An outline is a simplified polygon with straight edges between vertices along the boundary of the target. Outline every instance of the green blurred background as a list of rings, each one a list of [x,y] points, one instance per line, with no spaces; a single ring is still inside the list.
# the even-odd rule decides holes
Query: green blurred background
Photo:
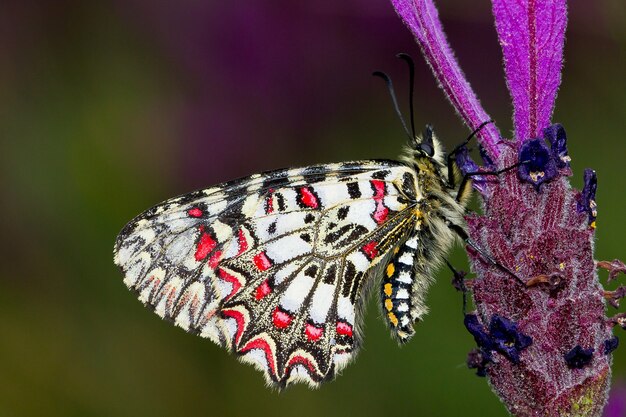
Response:
[[[468,133],[438,89],[409,34],[386,0],[256,1],[229,2],[121,0],[99,2],[3,0],[0,4],[0,231],[0,416],[265,416],[404,416],[498,416],[507,415],[485,382],[465,367],[465,356],[475,343],[462,326],[459,295],[451,288],[449,272],[442,270],[430,294],[431,312],[410,344],[398,349],[370,302],[364,348],[339,379],[314,391],[298,385],[280,394],[266,389],[261,375],[208,341],[187,334],[151,314],[126,289],[112,261],[112,246],[119,229],[136,214],[168,197],[266,169],[366,158],[395,158],[404,139],[382,82],[369,74],[376,68],[391,73],[403,99],[406,92],[406,68],[394,55],[402,50],[414,54],[418,65],[416,119],[420,125],[430,121],[449,147]],[[596,251],[597,259],[626,258],[624,212],[626,180],[624,176],[626,117],[626,6],[623,0],[571,1],[564,74],[554,119],[567,127],[574,171],[573,184],[579,188],[584,167],[597,169],[599,214]],[[440,0],[441,16],[461,64],[486,108],[506,136],[511,130],[511,113],[489,1]],[[626,346],[615,352],[614,380],[626,380]],[[463,268],[468,264],[461,248],[455,248],[451,261]]]

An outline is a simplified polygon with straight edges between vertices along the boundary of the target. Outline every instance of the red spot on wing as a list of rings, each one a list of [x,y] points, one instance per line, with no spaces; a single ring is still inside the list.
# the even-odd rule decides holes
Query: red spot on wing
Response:
[[[255,349],[260,349],[264,351],[268,365],[270,369],[272,375],[276,376],[276,371],[274,363],[274,356],[271,348],[267,341],[261,338],[257,338],[247,343],[241,350],[241,353],[244,353],[250,350]]]
[[[286,312],[277,307],[274,311],[272,317],[273,323],[276,328],[281,329],[287,328],[293,319],[293,317]]]
[[[378,249],[376,247],[378,242],[374,241],[370,241],[370,242],[362,246],[362,249],[366,256],[371,260],[372,260],[376,257],[378,253]]]
[[[187,212],[190,217],[200,218],[203,214],[203,211],[197,207],[196,207],[189,209]]]
[[[245,326],[245,317],[240,311],[229,309],[223,309],[221,312],[223,316],[232,318],[236,321],[237,327],[237,331],[235,337],[235,344],[238,345]]]
[[[300,355],[297,355],[292,358],[289,361],[285,369],[286,370],[293,367],[295,365],[303,365],[307,368],[310,373],[314,375],[316,371],[315,367],[311,360],[307,358]]]
[[[222,253],[222,251],[218,251],[220,250],[216,251],[211,255],[211,256],[208,262],[210,268],[215,269],[218,265],[221,259]]]
[[[255,298],[256,300],[260,300],[269,294],[270,294],[272,290],[267,279],[262,283],[262,284],[257,287],[255,294]]]
[[[273,198],[270,189],[270,194],[266,197],[265,206],[265,212],[266,214],[270,214],[273,213],[274,210],[273,205]]]
[[[202,234],[196,248],[195,257],[196,261],[200,261],[206,258],[209,253],[216,247],[217,243],[208,233],[202,231]],[[204,230],[203,228],[200,230]]]
[[[230,293],[224,299],[225,302],[238,292],[242,285],[239,279],[235,276],[229,273],[225,270],[219,267],[218,272],[219,278],[224,281],[232,284],[232,289]]]
[[[385,194],[385,185],[384,181],[380,180],[371,180],[371,183],[374,188],[375,194],[374,193],[374,198],[377,202],[378,201],[383,199]]]
[[[303,204],[308,207],[313,208],[318,208],[319,203],[317,198],[309,187],[303,187],[301,188],[300,189],[300,196],[302,204]]]
[[[309,323],[307,323],[305,329],[305,333],[309,341],[314,342],[320,339],[323,334],[323,327],[317,327]]]
[[[255,264],[260,271],[264,271],[268,269],[272,266],[272,262],[271,261],[267,256],[265,252],[260,252],[260,253],[256,255],[253,259],[254,264]]]
[[[238,235],[238,244],[239,248],[238,255],[242,254],[244,252],[248,249],[249,246],[243,229],[240,229]]]
[[[373,197],[376,203],[376,207],[375,211],[373,215],[374,220],[379,224],[385,221],[388,216],[389,212],[388,208],[384,206],[385,186],[384,181],[380,180],[371,180],[371,183],[374,189],[374,195]]]
[[[337,321],[336,328],[337,333],[341,335],[352,337],[353,335],[353,330],[352,326],[345,322],[341,321]]]
[[[386,207],[381,203],[380,202],[377,206],[373,216],[375,221],[379,224],[385,221],[388,216],[389,211],[390,210]]]

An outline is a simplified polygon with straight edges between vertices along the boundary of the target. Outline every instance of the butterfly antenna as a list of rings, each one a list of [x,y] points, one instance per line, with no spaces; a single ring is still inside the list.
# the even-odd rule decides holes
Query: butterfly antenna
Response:
[[[489,120],[480,124],[477,128],[473,130],[467,138],[459,145],[455,147],[453,151],[449,154],[450,156],[454,155],[459,152],[460,149],[467,145],[476,134],[480,132],[485,126],[494,122],[493,120]]]
[[[405,53],[399,53],[396,57],[400,58],[406,62],[409,68],[410,84],[409,97],[410,115],[411,129],[414,138],[416,136],[414,116],[414,95],[415,73],[415,65],[413,60],[411,56]]]
[[[372,75],[382,78],[385,82],[387,86],[388,91],[391,97],[395,111],[400,120],[405,132],[411,141],[415,141],[415,136],[411,135],[406,125],[405,121],[399,108],[395,92],[392,81],[386,73],[379,71],[375,71]]]

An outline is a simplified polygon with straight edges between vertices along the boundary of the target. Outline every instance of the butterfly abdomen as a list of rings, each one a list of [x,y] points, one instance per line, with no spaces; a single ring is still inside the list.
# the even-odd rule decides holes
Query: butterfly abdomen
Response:
[[[395,249],[390,261],[385,268],[381,289],[381,300],[386,320],[396,338],[403,343],[409,340],[414,335],[413,323],[420,320],[428,311],[426,304],[426,292],[434,280],[434,275],[439,264],[454,240],[441,227],[445,225],[441,219],[432,216],[428,221],[426,215],[418,210],[417,218],[412,235],[401,245]]]

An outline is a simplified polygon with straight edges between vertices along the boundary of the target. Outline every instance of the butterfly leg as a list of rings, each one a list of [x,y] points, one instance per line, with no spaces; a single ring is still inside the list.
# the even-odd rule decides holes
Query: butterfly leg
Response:
[[[487,125],[494,122],[493,120],[489,120],[480,124],[462,143],[457,146],[448,154],[446,159],[447,163],[448,173],[448,182],[451,188],[455,188],[454,164],[456,160],[456,154],[461,151],[461,149],[468,145],[472,138],[479,132]]]
[[[465,271],[459,270],[453,267],[451,263],[446,259],[444,259],[445,263],[452,272],[453,274],[452,284],[456,290],[462,292],[462,311],[464,317],[467,310],[467,295],[468,287],[467,289],[465,278],[467,274]]]
[[[456,198],[457,203],[461,199],[462,193],[467,183],[472,177],[477,176],[498,176],[516,168],[529,162],[527,161],[523,161],[500,170],[494,171],[487,171],[481,172],[483,171],[470,172],[465,174],[462,179],[460,185],[458,189],[459,191]]]
[[[454,232],[469,246],[474,250],[486,261],[490,264],[496,267],[510,275],[514,278],[519,282],[525,285],[524,281],[508,268],[500,263],[492,257],[479,245],[472,239],[469,236],[465,230],[460,226],[450,222],[446,222],[447,226]]]

